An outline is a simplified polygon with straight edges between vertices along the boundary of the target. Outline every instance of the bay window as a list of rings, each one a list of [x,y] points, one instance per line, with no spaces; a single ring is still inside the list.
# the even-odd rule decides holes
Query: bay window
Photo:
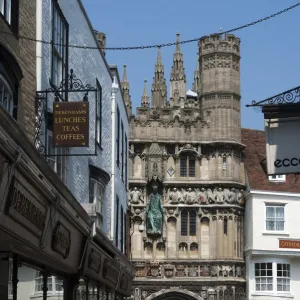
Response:
[[[289,293],[290,291],[291,279],[291,275],[290,264],[273,262],[263,262],[259,263],[255,263],[255,292],[272,293]]]

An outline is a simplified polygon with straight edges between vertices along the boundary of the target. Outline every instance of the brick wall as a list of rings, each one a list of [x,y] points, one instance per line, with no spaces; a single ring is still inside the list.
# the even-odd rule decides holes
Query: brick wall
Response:
[[[23,129],[32,143],[34,140],[35,110],[36,72],[36,65],[35,60],[36,46],[35,42],[19,38],[19,40],[15,34],[11,35],[0,33],[0,43],[12,54],[23,73],[23,77],[19,84],[18,91],[18,122],[22,131]],[[19,1],[19,26],[18,35],[25,36],[32,38],[36,38],[36,20],[35,16],[36,12],[36,1],[28,0]],[[12,33],[11,29],[1,16],[0,18],[0,30],[5,32]]]

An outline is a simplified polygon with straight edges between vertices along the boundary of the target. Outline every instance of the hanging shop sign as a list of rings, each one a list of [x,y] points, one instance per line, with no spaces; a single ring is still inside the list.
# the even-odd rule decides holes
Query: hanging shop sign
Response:
[[[283,248],[296,249],[300,249],[300,240],[279,240],[279,248]]]
[[[277,175],[293,173],[300,173],[300,136],[299,132],[300,124],[300,117],[293,117],[289,118],[265,119],[265,132],[266,142],[267,164],[267,170],[269,175]]]
[[[53,143],[54,147],[87,147],[89,144],[89,103],[86,101],[79,102],[53,102]]]

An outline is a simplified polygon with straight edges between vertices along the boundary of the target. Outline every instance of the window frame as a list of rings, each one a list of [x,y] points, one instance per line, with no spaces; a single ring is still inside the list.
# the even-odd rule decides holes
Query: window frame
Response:
[[[265,230],[266,232],[275,233],[281,233],[286,232],[286,204],[284,203],[265,203]],[[272,218],[267,216],[267,214],[268,208],[275,208],[275,218],[274,216],[272,221]],[[280,217],[277,217],[276,214],[276,208],[283,208],[283,219],[280,219]],[[277,230],[276,227],[277,222],[283,222],[283,230]],[[274,229],[268,229],[268,222],[274,222]]]
[[[47,294],[58,295],[63,295],[63,281],[62,279],[58,279],[56,276],[52,275],[49,275],[47,279],[47,287],[48,289]],[[43,285],[43,276],[42,271],[38,270],[37,269],[35,274],[34,281],[34,286],[33,291],[34,295],[43,293],[43,289],[42,291]],[[60,282],[62,289],[61,291],[57,290],[56,291],[57,282]],[[38,290],[36,289],[37,285],[37,280],[40,287]],[[52,288],[50,290],[49,288],[50,284]]]
[[[191,210],[183,209],[181,212],[180,217],[181,215],[180,224],[180,235],[188,237],[197,236],[197,214],[195,210]],[[186,213],[186,217],[184,214],[184,218],[186,218],[186,225],[184,225],[183,218],[183,213]],[[194,218],[195,222],[192,222],[191,214],[193,213]],[[191,233],[192,230],[192,235]],[[185,231],[186,229],[186,233]]]
[[[96,142],[101,150],[103,149],[102,146],[102,105],[103,107],[102,98],[102,87],[97,78],[96,81],[96,86],[98,91],[97,92],[96,103],[97,107],[96,112],[96,131],[97,129],[96,136]]]
[[[117,152],[116,157],[117,155],[116,159],[116,163],[119,168],[120,166],[120,120],[121,122],[120,117],[120,110],[118,104],[117,106],[117,120],[116,127],[117,125],[116,131],[117,129],[116,142],[116,147],[117,149],[116,150]]]
[[[195,178],[196,176],[196,158],[194,154],[190,152],[182,152],[184,153],[180,153],[179,157],[180,171],[179,169],[180,175],[179,173],[180,177],[185,178]],[[191,161],[193,161],[193,167],[191,167]],[[182,168],[184,167],[185,169]]]
[[[46,160],[48,164],[54,172],[55,172],[65,185],[67,184],[68,170],[68,148],[62,147],[53,147],[53,133],[52,128],[50,124],[52,124],[52,114],[50,118],[49,116],[48,128],[47,133],[47,154],[59,155],[57,156],[47,156]],[[58,170],[58,163],[61,167],[61,171],[62,169],[61,175],[57,172]],[[60,162],[57,160],[62,160],[65,162]],[[59,150],[62,153],[58,153]],[[54,163],[53,167],[52,163]]]
[[[68,70],[69,48],[69,25],[63,13],[57,0],[52,0],[52,5],[51,28],[51,70],[51,80],[53,84],[59,86],[62,80],[68,77]],[[61,72],[60,77],[54,80],[54,60],[57,59],[61,62]],[[58,17],[60,20],[60,25],[64,25],[60,29],[60,35],[56,36],[57,29],[55,23],[58,22]],[[68,101],[67,93],[65,90],[65,100]],[[56,45],[60,43],[62,45]],[[60,38],[60,40],[56,39]]]
[[[103,228],[103,218],[105,202],[105,186],[91,174],[90,173],[89,184],[89,203],[91,204],[95,204],[96,206],[96,217],[95,222],[97,227],[102,228]],[[91,185],[92,181],[94,185],[93,188],[93,195],[91,195]],[[91,202],[91,197],[93,198]]]
[[[285,182],[286,180],[286,175],[282,174],[283,175],[270,175],[268,176],[268,180],[272,182]]]
[[[254,270],[253,279],[253,289],[252,289],[254,296],[255,294],[270,295],[282,295],[280,296],[287,295],[291,295],[292,287],[292,278],[291,274],[292,270],[292,265],[289,261],[281,259],[274,260],[270,259],[268,260],[258,260],[253,262],[253,272]],[[271,264],[272,268],[267,270],[272,270],[272,275],[266,276],[256,276],[256,270],[257,272],[256,266],[257,264],[261,265],[262,264]],[[268,290],[257,290],[257,278],[272,278],[272,283],[268,283],[272,285],[272,289]],[[285,291],[279,291],[278,288],[278,279],[282,279],[286,280],[287,284],[288,287],[289,285],[289,290]],[[284,266],[286,266],[288,270],[282,270],[282,272],[288,272],[287,276],[278,276],[279,266],[279,265]]]
[[[124,183],[124,127],[122,119],[121,121],[121,165],[122,163],[121,168],[121,178]]]
[[[127,135],[125,132],[125,187],[127,190],[128,182],[128,146],[129,148]]]
[[[2,2],[2,7],[0,7],[0,16],[10,28],[15,35],[19,34],[18,33],[19,21],[19,0],[1,0]],[[9,4],[9,9],[8,7]]]

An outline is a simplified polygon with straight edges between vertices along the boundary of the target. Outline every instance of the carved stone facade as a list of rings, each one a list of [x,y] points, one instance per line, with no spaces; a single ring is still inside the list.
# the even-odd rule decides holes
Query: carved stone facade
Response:
[[[183,56],[177,43],[171,74],[171,94],[168,102],[164,101],[166,90],[161,54],[159,50],[152,91],[152,105],[144,99],[149,99],[145,88],[142,99],[143,106],[137,109],[137,115],[131,117],[129,178],[129,203],[131,215],[131,259],[136,268],[136,276],[131,299],[143,300],[176,298],[180,299],[237,300],[245,300],[245,279],[243,247],[244,189],[245,185],[244,168],[240,158],[242,150],[240,120],[240,95],[239,50],[240,40],[232,35],[220,36],[214,35],[209,37],[203,37],[199,43],[199,54],[192,92],[183,95],[182,90],[187,85],[183,65]],[[151,187],[154,183],[158,186],[158,190],[164,210],[162,234],[154,237],[147,235],[146,213]],[[157,98],[159,94],[160,88],[163,96]]]

